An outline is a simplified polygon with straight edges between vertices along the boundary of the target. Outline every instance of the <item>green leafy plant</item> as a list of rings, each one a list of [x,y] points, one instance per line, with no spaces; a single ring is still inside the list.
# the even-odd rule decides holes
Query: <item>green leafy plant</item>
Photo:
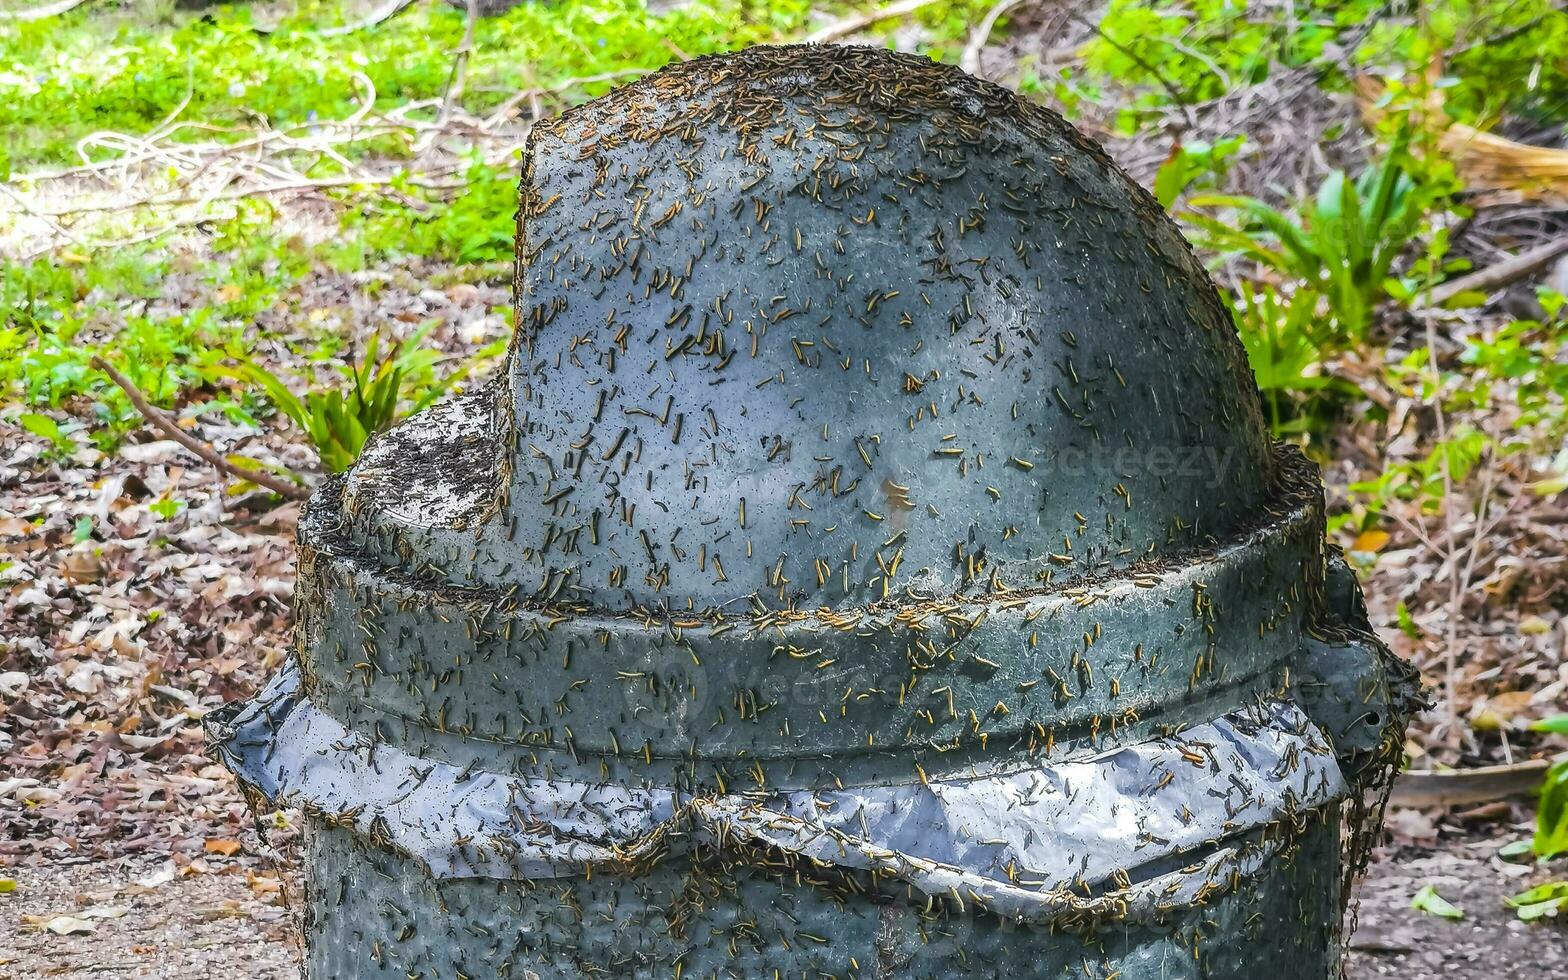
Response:
[[[1504,900],[1506,905],[1516,910],[1517,917],[1524,921],[1533,921],[1547,917],[1555,917],[1568,906],[1568,881],[1553,881],[1534,887]]]
[[[1548,770],[1540,790],[1534,835],[1528,843],[1529,851],[1542,860],[1550,859],[1568,851],[1568,760],[1558,760]],[[1558,880],[1533,887],[1504,900],[1522,920],[1529,921],[1556,916],[1568,908],[1568,881]],[[1568,714],[1559,714],[1534,722],[1530,728],[1535,731],[1568,735]]]
[[[468,264],[506,259],[512,256],[518,186],[513,168],[474,162],[465,171],[465,192],[450,200],[422,191],[410,181],[413,175],[406,172],[392,185],[409,201],[418,202],[417,208],[409,204],[380,199],[357,206],[344,215],[345,241],[339,250],[338,259],[352,258],[358,260],[374,255],[419,255]],[[361,254],[349,257],[348,251],[356,251]]]
[[[177,500],[165,495],[147,506],[148,511],[165,521],[171,520],[185,509],[186,505],[184,501]]]
[[[1532,851],[1541,858],[1550,858],[1568,851],[1568,760],[1560,760],[1549,768],[1541,788],[1534,836],[1531,843]],[[1534,731],[1568,735],[1568,714],[1558,714],[1533,723],[1531,727]]]
[[[1322,360],[1333,351],[1333,338],[1321,327],[1317,314],[1320,297],[1315,290],[1303,286],[1284,299],[1275,289],[1258,288],[1244,280],[1239,284],[1233,315],[1276,437],[1315,430],[1328,419],[1337,397],[1357,390],[1346,382],[1323,371]]]
[[[1412,908],[1434,916],[1454,921],[1462,920],[1465,916],[1464,911],[1440,895],[1434,886],[1429,884],[1422,887],[1412,899]]]
[[[1391,464],[1376,479],[1351,485],[1351,492],[1369,498],[1375,508],[1397,501],[1416,502],[1422,513],[1435,514],[1443,503],[1445,474],[1452,485],[1463,486],[1488,454],[1518,461],[1522,469],[1538,471],[1544,478],[1531,485],[1541,494],[1555,493],[1561,447],[1568,436],[1568,362],[1563,361],[1563,332],[1559,326],[1532,321],[1516,321],[1496,330],[1467,337],[1457,370],[1446,370],[1433,378],[1427,348],[1419,348],[1387,368],[1391,383],[1427,402],[1436,397],[1447,418],[1496,418],[1506,411],[1507,422],[1488,431],[1464,421],[1457,422],[1421,456]]]
[[[77,449],[76,444],[55,420],[49,416],[38,413],[21,413],[16,421],[26,431],[47,440],[51,445],[52,451],[58,455],[66,455]]]
[[[1539,438],[1533,440],[1536,449],[1546,450],[1560,446],[1562,438],[1568,435],[1568,408],[1563,400],[1568,396],[1568,360],[1564,360],[1566,336],[1561,324],[1519,319],[1496,330],[1467,337],[1460,358],[1469,381],[1461,393],[1467,407],[1487,406],[1494,384],[1503,380],[1509,382],[1509,397],[1519,414],[1517,428],[1540,428]]]
[[[323,467],[332,474],[344,471],[355,461],[369,438],[391,427],[396,421],[429,405],[453,387],[467,372],[466,366],[443,376],[437,376],[438,352],[421,345],[431,326],[426,325],[383,355],[379,337],[372,337],[358,362],[339,365],[340,382],[336,385],[311,388],[301,398],[283,380],[254,360],[247,359],[224,373],[255,385],[276,410],[301,428],[317,451]]]
[[[1536,826],[1531,848],[1540,857],[1549,858],[1568,851],[1568,762],[1560,761],[1549,768],[1540,792]]]
[[[1495,442],[1488,434],[1469,424],[1460,424],[1444,439],[1435,441],[1426,453],[1414,459],[1390,465],[1374,479],[1351,484],[1350,493],[1369,498],[1375,510],[1389,510],[1395,501],[1414,503],[1423,514],[1438,514],[1445,501],[1445,467],[1448,481],[1453,484],[1463,484],[1477,468],[1486,454],[1496,448]]]
[[[1495,117],[1502,109],[1524,114],[1544,125],[1560,125],[1562,100],[1568,93],[1568,73],[1552,69],[1554,54],[1568,46],[1568,12],[1558,0],[1451,0],[1423,5],[1422,29],[1413,30],[1408,17],[1386,16],[1387,6],[1379,0],[1303,0],[1285,5],[1235,3],[1224,0],[1113,0],[1103,8],[1095,36],[1082,49],[1082,63],[1091,82],[1110,82],[1132,90],[1118,101],[1120,129],[1126,134],[1163,119],[1171,104],[1199,103],[1263,81],[1281,68],[1315,67],[1325,90],[1348,85],[1347,72],[1410,65],[1418,77],[1433,63],[1444,65],[1445,106],[1454,117],[1470,123]]]
[[[1544,125],[1560,125],[1563,101],[1568,95],[1568,73],[1549,67],[1568,43],[1568,11],[1559,0],[1447,0],[1425,6],[1424,30],[1415,30],[1394,18],[1377,20],[1354,56],[1363,65],[1439,66],[1441,75],[1416,70],[1406,79],[1389,79],[1390,87],[1431,85],[1441,89],[1444,112],[1461,123],[1486,123],[1505,111],[1523,116]]]
[[[1083,64],[1092,80],[1108,80],[1132,90],[1119,101],[1118,124],[1126,134],[1162,117],[1171,104],[1192,104],[1220,98],[1238,89],[1264,82],[1276,69],[1318,64],[1328,86],[1338,83],[1339,54],[1330,55],[1332,43],[1345,44],[1345,35],[1358,29],[1381,9],[1377,0],[1305,0],[1285,6],[1234,3],[1227,0],[1114,0],[1105,6],[1094,37],[1082,48]]]
[[[1341,170],[1332,171],[1321,184],[1314,199],[1301,204],[1294,213],[1279,210],[1253,197],[1228,195],[1201,196],[1190,201],[1195,208],[1232,208],[1244,221],[1238,226],[1217,216],[1194,211],[1186,217],[1200,230],[1203,245],[1216,251],[1240,256],[1319,291],[1326,301],[1332,324],[1347,344],[1359,344],[1366,338],[1376,303],[1386,295],[1390,268],[1418,230],[1427,202],[1405,170],[1402,145],[1398,145],[1353,181]]]
[[[1245,136],[1234,136],[1212,143],[1200,140],[1191,140],[1177,145],[1156,173],[1152,190],[1161,206],[1169,209],[1181,194],[1195,187],[1213,187],[1228,171],[1231,160],[1245,145]]]
[[[154,406],[177,408],[208,380],[207,371],[256,338],[255,318],[278,304],[281,294],[306,273],[310,265],[291,238],[278,234],[270,207],[245,205],[235,216],[211,223],[215,255],[176,268],[169,255],[148,244],[80,256],[68,252],[24,262],[0,263],[0,319],[0,395],[30,408],[71,409],[79,398],[90,410],[93,423],[84,434],[101,449],[110,451],[126,431],[143,423],[122,392],[88,365],[94,355],[109,355]],[[157,302],[180,271],[199,278],[198,301],[170,308]]]

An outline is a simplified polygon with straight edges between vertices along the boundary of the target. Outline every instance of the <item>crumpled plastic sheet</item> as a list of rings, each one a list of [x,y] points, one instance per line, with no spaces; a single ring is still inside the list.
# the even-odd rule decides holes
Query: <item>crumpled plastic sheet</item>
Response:
[[[347,728],[303,697],[298,667],[291,663],[256,700],[216,733],[217,749],[232,770],[277,806],[299,806],[349,826],[419,863],[436,878],[537,879],[577,875],[593,864],[623,867],[660,847],[672,833],[720,848],[737,842],[779,849],[835,866],[891,874],[928,895],[980,900],[990,911],[1030,921],[1101,906],[1124,918],[1142,918],[1225,887],[1225,880],[1257,871],[1280,845],[1280,836],[1248,833],[1341,800],[1348,789],[1327,739],[1295,704],[1281,699],[1252,705],[1183,732],[1086,757],[978,778],[819,790],[695,797],[670,790],[495,774],[419,758]]]

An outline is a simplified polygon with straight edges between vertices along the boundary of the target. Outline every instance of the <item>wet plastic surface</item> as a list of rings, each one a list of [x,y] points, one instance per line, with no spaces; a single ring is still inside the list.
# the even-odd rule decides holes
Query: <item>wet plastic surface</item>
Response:
[[[884,873],[938,897],[956,888],[1010,918],[1043,922],[1120,883],[1142,885],[1142,902],[1123,894],[1126,915],[1190,897],[1198,887],[1225,888],[1215,868],[1235,863],[1232,854],[1196,872],[1174,873],[1221,828],[1238,838],[1339,800],[1346,788],[1326,737],[1296,707],[1283,701],[1256,705],[1189,730],[1087,758],[974,779],[772,794],[693,796],[667,790],[504,775],[425,760],[353,732],[300,696],[298,671],[291,667],[234,720],[222,746],[224,763],[268,798],[374,838],[435,877],[542,878],[589,876],[632,866],[676,835],[716,849],[741,840],[749,848],[772,847],[825,864]],[[1082,896],[1060,888],[1064,881],[1085,890]]]
[[[1362,861],[1414,696],[1409,673],[1370,633],[1352,575],[1325,543],[1317,472],[1291,448],[1270,446],[1240,343],[1208,279],[1159,207],[1059,117],[951,69],[886,51],[781,47],[681,64],[536,127],[526,153],[519,220],[518,333],[502,375],[374,440],[352,472],[317,492],[300,526],[297,658],[271,689],[239,715],[212,719],[219,756],[265,797],[305,807],[311,832],[308,955],[312,977],[933,976],[1326,977],[1336,968],[1343,883]]]

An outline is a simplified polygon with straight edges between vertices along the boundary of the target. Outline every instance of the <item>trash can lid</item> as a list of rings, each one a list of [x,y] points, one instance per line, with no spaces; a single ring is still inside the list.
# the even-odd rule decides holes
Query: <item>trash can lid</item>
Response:
[[[1255,385],[1227,310],[1170,218],[1097,147],[1053,112],[948,66],[879,48],[797,46],[760,48],[678,64],[534,127],[525,152],[518,224],[515,340],[497,380],[376,440],[347,479],[342,500],[356,548],[438,573],[444,580],[609,610],[816,607],[1040,589],[1192,550],[1256,519],[1268,506],[1276,471]]]

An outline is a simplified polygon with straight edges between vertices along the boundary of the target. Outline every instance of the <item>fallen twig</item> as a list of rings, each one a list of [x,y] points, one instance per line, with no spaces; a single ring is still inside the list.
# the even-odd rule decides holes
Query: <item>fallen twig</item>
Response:
[[[230,462],[209,445],[181,430],[168,415],[151,404],[133,382],[101,357],[95,356],[90,359],[91,366],[105,374],[123,390],[139,413],[151,424],[192,453],[224,473],[258,485],[290,499],[303,500],[308,498],[311,492],[303,486]]]
[[[1436,286],[1430,290],[1428,300],[1431,306],[1440,306],[1461,293],[1470,292],[1487,293],[1544,269],[1559,256],[1568,253],[1568,237],[1562,237]]]
[[[811,34],[805,39],[805,43],[828,43],[857,33],[881,21],[904,16],[936,2],[936,0],[901,0],[878,9],[842,19]]]
[[[645,68],[628,68],[593,75],[567,79],[554,87],[533,86],[514,93],[494,109],[480,124],[481,132],[491,132],[514,117],[519,106],[524,102],[530,102],[533,119],[542,118],[540,96],[553,95],[581,86],[638,77],[651,73],[655,69]]]
[[[1000,0],[990,10],[971,33],[960,60],[960,65],[963,70],[971,74],[978,74],[980,52],[988,41],[997,21],[1005,14],[1025,0]]]
[[[89,213],[113,213],[153,207],[198,204],[293,192],[379,186],[402,182],[425,190],[442,191],[460,190],[468,184],[460,179],[438,181],[420,178],[410,178],[393,173],[373,176],[338,176],[284,181],[273,184],[260,184],[204,194],[171,194],[101,205],[86,205],[32,213],[39,218]],[[432,175],[451,173],[447,168],[426,172]]]
[[[50,18],[70,11],[84,4],[88,0],[57,0],[57,2],[40,7],[23,9],[14,11],[0,10],[0,20],[28,22]]]
[[[1393,785],[1389,800],[1391,805],[1413,808],[1444,807],[1493,802],[1533,794],[1539,787],[1549,765],[1547,760],[1532,760],[1513,764],[1446,771],[1408,771],[1399,775]]]
[[[0,183],[0,192],[15,201],[21,208],[23,212],[45,223],[53,233],[83,248],[90,247],[69,230],[55,220],[55,216],[46,212],[42,212],[34,208],[23,198],[4,183]]]
[[[421,150],[427,149],[433,145],[450,118],[455,104],[462,98],[466,83],[468,61],[473,48],[478,14],[478,0],[467,0],[464,33],[455,55],[448,80],[440,100],[440,106],[435,127],[427,133],[429,141]]]
[[[451,150],[430,147],[448,134],[479,150],[485,163],[503,165],[524,142],[530,121],[513,121],[515,102],[505,111],[479,117],[460,108],[454,91],[446,99],[417,100],[386,111],[375,109],[376,93],[369,78],[358,74],[359,96],[356,107],[342,119],[306,121],[276,129],[233,129],[180,118],[179,108],[150,131],[139,135],[107,131],[91,133],[78,142],[79,165],[18,175],[7,186],[15,201],[0,193],[0,215],[19,214],[24,220],[13,225],[4,244],[17,254],[42,254],[66,240],[87,247],[110,247],[123,243],[124,231],[113,223],[57,222],[68,215],[91,214],[104,217],[127,211],[168,211],[156,219],[172,229],[209,215],[212,203],[251,197],[309,194],[337,189],[377,191],[420,211],[425,205],[392,185],[408,184],[441,194],[463,188],[468,159]],[[409,147],[440,151],[414,174],[369,167],[355,159],[350,148],[390,136],[405,138]],[[44,203],[60,193],[47,185],[68,181],[87,185],[70,191],[76,199],[60,206]],[[565,80],[555,89],[520,92],[518,101],[611,77]],[[323,157],[338,165],[326,173],[316,172]]]
[[[416,0],[391,0],[373,11],[363,19],[356,22],[322,30],[318,32],[321,37],[334,37],[347,35],[376,26],[387,21],[412,5]]]

